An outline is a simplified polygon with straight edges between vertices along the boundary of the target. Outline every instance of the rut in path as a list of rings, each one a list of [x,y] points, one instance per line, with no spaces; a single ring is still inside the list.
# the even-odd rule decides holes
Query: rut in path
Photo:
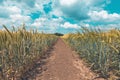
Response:
[[[47,62],[46,64],[42,66],[44,70],[45,71],[43,71],[39,73],[37,73],[37,75],[33,78],[35,79],[31,78],[33,79],[27,79],[30,80],[103,80],[105,79],[96,78],[96,75],[91,71],[84,65],[82,60],[78,58],[80,57],[66,45],[62,39],[58,39],[57,43],[54,45],[53,49],[50,53],[50,57],[46,59],[45,58],[45,62]],[[41,70],[41,67],[37,67],[37,70]]]

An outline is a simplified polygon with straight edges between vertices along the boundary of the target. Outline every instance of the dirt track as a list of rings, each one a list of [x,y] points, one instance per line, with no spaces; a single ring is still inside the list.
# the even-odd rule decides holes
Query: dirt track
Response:
[[[103,80],[105,79],[96,78],[96,75],[91,71],[84,65],[82,60],[78,58],[80,57],[73,51],[64,43],[62,39],[59,39],[55,45],[54,46],[52,50],[51,52],[50,50],[50,56],[47,58],[43,59],[44,64],[42,66],[40,65],[37,66],[34,72],[36,73],[37,70],[37,74],[35,74],[35,76],[31,78],[27,79],[30,80]],[[41,60],[40,62],[39,60],[37,64],[41,64]]]

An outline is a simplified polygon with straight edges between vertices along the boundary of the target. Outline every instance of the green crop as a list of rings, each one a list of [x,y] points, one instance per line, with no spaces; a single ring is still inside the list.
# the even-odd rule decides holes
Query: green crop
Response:
[[[13,31],[9,31],[5,25],[2,26],[6,29],[4,31],[0,30],[0,80],[16,80],[17,77],[19,77],[25,72],[29,69],[32,68],[33,65],[35,61],[39,59],[43,54],[57,39],[58,38],[54,35],[50,34],[38,33],[39,32],[32,30],[34,31],[27,31],[24,27],[24,25],[22,29],[15,30],[15,27]]]
[[[79,54],[80,54],[80,57],[90,64],[91,69],[103,76],[103,77],[111,79],[110,78],[114,79],[111,77],[115,76],[120,77],[120,30],[116,30],[114,29],[107,32],[103,32],[100,30],[92,30],[85,28],[84,29],[83,27],[82,32],[78,32],[74,34],[68,34],[70,35],[66,38],[65,39],[74,50]]]

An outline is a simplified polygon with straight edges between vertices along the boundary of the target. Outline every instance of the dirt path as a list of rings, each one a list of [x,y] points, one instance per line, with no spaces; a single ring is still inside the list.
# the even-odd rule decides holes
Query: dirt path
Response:
[[[37,67],[36,66],[37,70],[42,70],[40,69],[44,70],[42,72],[38,72],[34,78],[28,80],[103,80],[105,79],[101,79],[99,78],[95,79],[95,77],[96,77],[94,73],[89,70],[83,63],[83,61],[79,59],[78,55],[73,52],[63,41],[64,40],[59,39],[55,45],[54,46],[52,51],[50,51],[50,57],[43,60],[46,62],[42,67],[42,69],[40,65]]]

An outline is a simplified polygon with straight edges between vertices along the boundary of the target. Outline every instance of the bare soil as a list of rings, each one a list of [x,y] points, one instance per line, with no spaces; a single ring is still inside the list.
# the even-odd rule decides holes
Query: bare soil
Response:
[[[66,45],[62,39],[58,39],[58,40],[51,50],[46,53],[46,54],[42,59],[38,61],[32,70],[27,73],[26,72],[26,77],[22,78],[22,80],[104,80],[106,79],[96,77],[99,75],[97,75],[90,70],[79,57],[80,56],[73,51],[71,49],[68,45]]]

